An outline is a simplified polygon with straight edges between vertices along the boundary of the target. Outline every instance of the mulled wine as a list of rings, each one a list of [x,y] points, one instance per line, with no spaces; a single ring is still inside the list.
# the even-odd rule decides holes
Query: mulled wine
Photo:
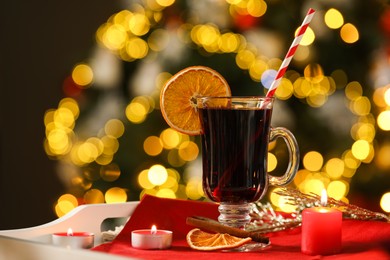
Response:
[[[264,193],[267,187],[267,151],[269,139],[269,133],[272,110],[255,108],[243,109],[217,108],[212,108],[208,109],[200,109],[199,112],[203,128],[202,143],[203,181],[203,185],[205,192],[210,199],[217,202],[229,202],[236,203],[257,201]]]

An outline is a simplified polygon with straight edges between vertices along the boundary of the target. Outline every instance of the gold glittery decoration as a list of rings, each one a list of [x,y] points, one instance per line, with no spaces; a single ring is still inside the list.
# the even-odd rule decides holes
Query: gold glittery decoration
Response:
[[[255,231],[265,233],[275,232],[289,229],[297,227],[301,225],[301,213],[303,209],[308,208],[321,206],[321,199],[319,195],[313,193],[305,194],[296,189],[288,188],[282,188],[275,193],[279,195],[287,198],[287,202],[297,208],[296,212],[288,214],[281,213],[275,211],[270,203],[266,203],[264,204],[260,202],[254,203],[251,214],[252,218],[251,223],[247,225],[246,230]],[[366,221],[381,221],[390,222],[390,217],[386,214],[375,212],[338,200],[332,198],[328,198],[327,207],[333,208],[337,208],[343,212],[343,219],[350,219]]]

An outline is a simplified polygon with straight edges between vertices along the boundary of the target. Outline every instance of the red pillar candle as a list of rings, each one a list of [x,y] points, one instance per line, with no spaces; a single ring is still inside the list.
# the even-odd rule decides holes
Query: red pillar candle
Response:
[[[302,236],[301,251],[306,254],[313,255],[327,255],[339,253],[341,251],[342,243],[341,239],[342,233],[342,211],[336,209],[323,206],[321,207],[317,207],[304,209],[302,213]],[[323,203],[324,199],[322,195],[321,204],[326,206],[326,190],[325,193],[325,203]]]

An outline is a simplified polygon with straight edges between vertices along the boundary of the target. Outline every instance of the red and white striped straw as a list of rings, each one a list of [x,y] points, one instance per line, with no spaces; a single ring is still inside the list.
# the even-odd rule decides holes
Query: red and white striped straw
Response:
[[[276,76],[269,89],[266,95],[266,97],[273,97],[274,93],[275,93],[277,88],[279,85],[282,78],[286,71],[288,66],[292,59],[307,28],[314,15],[315,11],[314,9],[310,8],[304,20],[303,21],[301,26],[291,45],[289,50],[284,59],[278,71]]]

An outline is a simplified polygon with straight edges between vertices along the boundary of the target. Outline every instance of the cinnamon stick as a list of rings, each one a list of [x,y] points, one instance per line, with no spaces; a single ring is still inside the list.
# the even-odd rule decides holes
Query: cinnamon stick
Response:
[[[234,236],[242,238],[251,237],[253,241],[268,244],[269,242],[269,238],[264,236],[259,232],[253,232],[247,231],[237,228],[226,226],[214,220],[205,217],[197,216],[193,216],[191,217],[187,217],[186,222],[189,225],[191,225],[208,231],[220,233],[226,233],[231,235]]]

